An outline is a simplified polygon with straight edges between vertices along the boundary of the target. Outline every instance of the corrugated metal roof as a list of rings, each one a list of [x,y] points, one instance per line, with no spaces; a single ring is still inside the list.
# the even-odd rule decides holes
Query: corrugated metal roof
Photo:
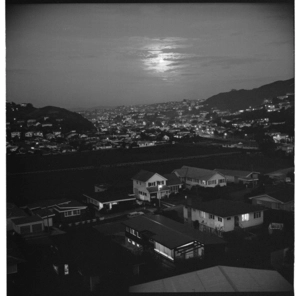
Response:
[[[138,292],[136,293],[149,292],[159,293],[168,292],[181,292],[185,293],[190,292],[284,292],[293,291],[293,286],[276,271],[272,270],[263,270],[255,269],[220,266],[213,267],[159,280],[138,285],[129,288],[129,292]]]
[[[141,216],[134,218],[124,222],[125,225],[138,231],[139,232],[146,230],[150,231],[154,233],[153,239],[159,243],[171,249],[178,247],[193,241],[197,241],[206,245],[213,244],[222,244],[226,242],[218,237],[214,235],[198,231],[186,225],[177,222],[160,215],[152,215],[150,216]]]

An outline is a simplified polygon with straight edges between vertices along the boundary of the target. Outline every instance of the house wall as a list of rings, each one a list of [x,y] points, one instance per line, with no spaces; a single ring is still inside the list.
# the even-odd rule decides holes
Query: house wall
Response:
[[[78,211],[81,213],[79,215],[65,216],[65,212],[56,212],[55,220],[59,222],[66,222],[79,221],[85,218],[86,211],[87,210],[83,209]],[[72,211],[76,211],[78,209],[72,209]],[[71,209],[70,210],[71,212]]]
[[[198,220],[200,224],[204,224],[206,226],[214,229],[217,228],[221,228],[223,232],[233,231],[235,227],[235,221],[234,216],[228,217],[219,217],[215,215],[212,215],[215,217],[211,217],[209,213],[204,212],[197,209],[192,209],[191,212],[191,217],[188,217],[188,211],[187,207],[183,207],[183,212],[184,218],[187,223],[192,224],[194,220]],[[242,215],[237,215],[239,218],[240,227],[245,228],[259,225],[263,223],[263,211],[261,211],[261,217],[257,218],[254,218],[254,213],[249,213],[249,221],[242,221]],[[218,218],[222,218],[222,221],[219,221]]]
[[[217,186],[221,186],[222,187],[227,185],[225,177],[217,173],[208,180],[204,180],[200,177],[196,179],[194,178],[188,178],[190,177],[185,178],[185,182],[188,188],[190,188],[193,186],[198,185],[202,187],[208,187],[213,188]],[[209,181],[216,181],[215,184],[209,184]],[[220,180],[225,180],[224,182],[220,183]]]
[[[259,218],[254,218],[254,213],[249,213],[249,221],[242,221],[242,215],[239,215],[239,221],[241,228],[244,228],[251,227],[259,225],[263,223],[264,212],[262,211],[260,211],[261,215]]]
[[[290,201],[290,202],[283,204],[272,199],[267,197],[262,197],[260,198],[253,198],[252,200],[252,204],[257,204],[262,205],[268,208],[276,210],[294,211],[294,201]]]
[[[39,221],[34,223],[29,223],[21,225],[17,225],[13,224],[13,228],[16,233],[21,234],[34,233],[44,231],[44,226],[43,221]],[[23,232],[24,227],[29,229],[29,231],[27,233]],[[35,230],[38,228],[39,228],[39,231]]]

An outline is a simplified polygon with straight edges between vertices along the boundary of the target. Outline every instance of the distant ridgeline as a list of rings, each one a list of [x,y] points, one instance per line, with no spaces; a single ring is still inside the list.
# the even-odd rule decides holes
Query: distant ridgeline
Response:
[[[23,127],[29,126],[28,122],[30,122],[31,129],[32,128],[40,124],[45,125],[47,124],[53,128],[60,127],[62,132],[67,132],[72,130],[76,130],[78,132],[83,132],[95,130],[94,125],[90,121],[86,119],[76,112],[72,112],[62,108],[50,106],[45,107],[41,108],[35,108],[32,104],[28,103],[17,104],[12,102],[6,102],[6,121],[10,126],[13,129],[14,126]]]
[[[220,110],[224,110],[235,111],[242,109],[248,108],[250,106],[254,107],[263,104],[264,100],[270,100],[274,98],[279,96],[283,96],[287,94],[294,94],[294,78],[288,80],[275,82],[250,90],[243,90],[245,89],[237,90],[233,90],[224,93],[220,93],[209,98],[205,102],[205,103],[209,109],[214,107]]]

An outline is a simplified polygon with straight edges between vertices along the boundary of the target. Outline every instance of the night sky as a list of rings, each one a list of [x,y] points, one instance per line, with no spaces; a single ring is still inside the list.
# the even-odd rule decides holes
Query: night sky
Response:
[[[6,99],[17,103],[29,102],[38,108],[49,105],[67,108],[147,104],[188,99],[205,99],[213,95],[233,89],[250,89],[279,80],[285,80],[294,77],[294,14],[292,5],[274,4],[86,4],[49,4],[47,5],[16,5],[7,7],[6,22]]]

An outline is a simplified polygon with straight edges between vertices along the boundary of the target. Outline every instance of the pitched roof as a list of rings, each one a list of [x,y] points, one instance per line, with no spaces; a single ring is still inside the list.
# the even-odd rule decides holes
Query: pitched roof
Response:
[[[12,219],[13,223],[16,225],[28,224],[38,222],[43,222],[43,221],[40,217],[34,216],[27,216],[29,217],[24,217],[20,218]]]
[[[124,222],[125,225],[131,227],[139,232],[146,231],[150,231],[155,234],[151,237],[159,243],[171,249],[175,248],[196,240],[207,245],[214,244],[222,244],[226,242],[215,235],[209,235],[206,233],[198,231],[186,225],[177,222],[160,215],[156,215],[146,216],[142,216],[136,217]]]
[[[191,178],[204,180],[208,180],[216,174],[218,173],[218,172],[211,170],[186,166],[184,166],[180,169],[173,170],[175,171],[173,172],[177,172],[180,177],[186,177]]]
[[[131,178],[134,180],[138,180],[144,182],[148,181],[155,173],[143,170],[142,170],[133,177]]]
[[[167,186],[178,185],[182,184],[182,183],[175,173],[172,173],[168,174],[164,174],[163,177],[165,177],[167,180]]]
[[[20,217],[24,217],[28,216],[24,211],[13,204],[9,203],[7,203],[7,218]]]
[[[197,200],[192,200],[191,203],[191,207],[202,211],[211,214],[222,217],[226,217],[259,211],[267,210],[262,206],[249,204],[242,202],[231,201],[229,200],[218,199],[213,201],[205,202],[201,202]],[[188,201],[186,201],[187,205]]]
[[[234,170],[222,169],[216,169],[214,170],[224,175],[236,176],[237,177],[242,177],[244,178],[248,176],[252,173],[260,174],[259,172],[249,171]]]
[[[55,216],[55,214],[49,210],[47,209],[40,209],[36,211],[35,214],[40,217],[43,218],[45,218]]]
[[[256,199],[261,197],[268,196],[277,200],[281,202],[282,203],[286,203],[294,200],[294,185],[290,184],[284,184],[284,186],[272,186],[268,188],[267,186],[266,191],[266,193],[259,195],[251,197],[250,199]]]
[[[137,293],[148,292],[160,293],[165,292],[234,292],[276,292],[293,291],[293,286],[276,271],[272,270],[265,270],[224,266],[217,266],[209,268],[158,280],[130,287],[129,292],[139,292]]]

